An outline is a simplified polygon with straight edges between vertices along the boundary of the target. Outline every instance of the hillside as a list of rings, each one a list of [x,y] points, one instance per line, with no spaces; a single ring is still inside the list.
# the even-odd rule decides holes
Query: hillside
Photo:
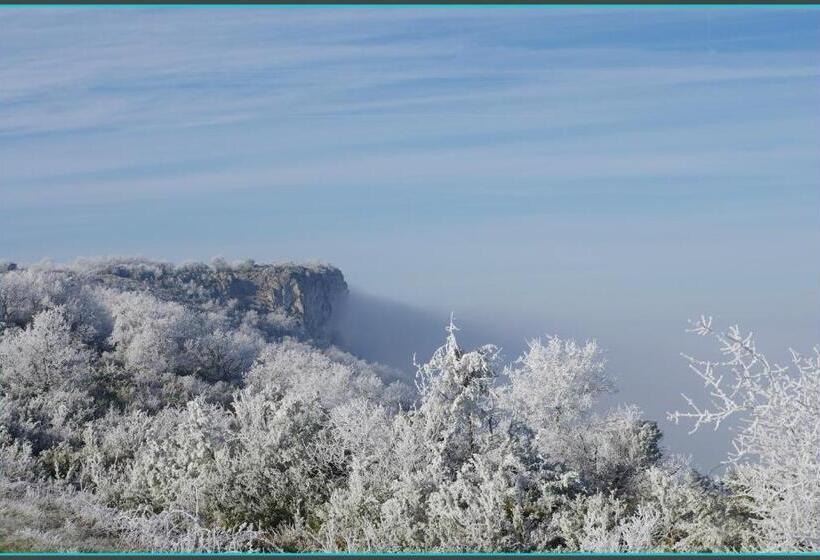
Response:
[[[111,259],[60,265],[0,266],[0,550],[263,551],[616,551],[817,550],[820,499],[817,474],[820,361],[795,355],[793,369],[771,368],[752,340],[735,329],[717,333],[706,318],[695,324],[697,333],[716,337],[731,360],[722,365],[692,360],[692,366],[722,402],[674,416],[697,426],[713,424],[739,411],[752,415],[748,430],[739,432],[733,466],[723,480],[703,475],[661,445],[662,431],[633,405],[597,413],[602,397],[616,389],[598,344],[557,338],[531,341],[522,356],[504,364],[495,345],[463,349],[451,320],[441,347],[419,365],[414,386],[397,379],[389,368],[361,360],[333,345],[333,316],[348,291],[341,271],[328,265],[173,265],[142,260]]]

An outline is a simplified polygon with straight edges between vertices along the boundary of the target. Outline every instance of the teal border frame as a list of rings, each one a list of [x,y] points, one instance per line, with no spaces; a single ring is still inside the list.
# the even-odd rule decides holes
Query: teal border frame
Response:
[[[699,8],[814,9],[820,8],[820,0],[784,0],[780,3],[769,0],[634,0],[630,2],[622,2],[618,0],[590,0],[574,2],[563,0],[511,0],[507,2],[496,0],[419,0],[415,3],[404,0],[350,0],[343,2],[332,0],[314,0],[302,2],[291,0],[238,0],[234,3],[217,0],[131,0],[124,2],[113,0],[57,0],[19,0],[10,2],[0,2],[0,8],[84,8],[93,7],[126,8],[250,8],[268,7],[313,9],[330,8],[506,8],[611,8],[651,8],[674,9]]]

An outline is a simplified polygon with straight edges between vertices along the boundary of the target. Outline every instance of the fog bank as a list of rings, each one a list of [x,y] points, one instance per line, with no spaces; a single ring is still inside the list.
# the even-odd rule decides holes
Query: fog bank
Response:
[[[664,433],[663,445],[671,452],[692,457],[695,465],[704,472],[718,470],[729,449],[731,433],[726,427],[717,431],[703,430],[693,435],[688,434],[690,426],[677,426],[666,419],[667,412],[686,408],[681,392],[703,401],[705,396],[702,384],[689,370],[681,352],[707,357],[716,357],[716,350],[706,340],[686,334],[686,317],[644,317],[642,321],[596,319],[583,321],[555,313],[483,311],[477,304],[467,309],[446,309],[440,306],[417,306],[373,295],[353,285],[346,303],[336,316],[337,344],[360,357],[388,365],[400,371],[406,380],[412,381],[414,375],[413,356],[420,363],[427,361],[434,350],[443,344],[451,310],[454,314],[460,343],[466,350],[488,342],[499,346],[505,363],[514,360],[525,350],[528,339],[555,335],[580,341],[594,338],[605,351],[608,371],[614,377],[618,392],[602,401],[600,409],[626,404],[635,404],[643,410],[646,418],[657,421]],[[768,352],[779,359],[786,349],[779,346],[785,337],[764,330],[761,340]]]

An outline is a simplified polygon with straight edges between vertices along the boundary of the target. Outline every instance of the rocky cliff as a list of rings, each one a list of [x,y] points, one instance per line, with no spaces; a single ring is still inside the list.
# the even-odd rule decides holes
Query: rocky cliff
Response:
[[[328,265],[309,266],[290,264],[284,265],[256,265],[227,272],[225,280],[227,284],[227,295],[245,305],[266,310],[280,311],[297,320],[312,337],[324,338],[329,334],[328,329],[335,310],[347,295],[348,291],[347,285],[340,270]]]
[[[68,280],[86,285],[107,287],[119,290],[146,291],[166,301],[174,301],[202,309],[208,309],[215,303],[240,311],[255,311],[261,315],[274,315],[280,317],[284,333],[319,340],[329,340],[331,319],[347,295],[348,289],[342,273],[338,268],[325,264],[257,264],[251,261],[233,266],[218,261],[210,266],[200,263],[176,265],[140,259],[81,260],[71,266],[50,268],[49,273],[63,276]],[[19,267],[11,263],[3,263],[0,273],[13,271]]]

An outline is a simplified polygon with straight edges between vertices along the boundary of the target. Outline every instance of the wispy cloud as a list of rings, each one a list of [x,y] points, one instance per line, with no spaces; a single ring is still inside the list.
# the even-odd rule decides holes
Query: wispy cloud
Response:
[[[545,101],[568,104],[567,95],[617,96],[646,89],[721,82],[818,78],[811,51],[764,52],[747,50],[655,49],[650,26],[674,19],[651,12],[646,16],[547,10],[519,11],[367,10],[336,11],[271,9],[255,10],[93,10],[17,11],[4,15],[4,32],[0,37],[0,84],[0,135],[10,137],[24,134],[205,126],[264,118],[356,113],[501,113],[517,118],[539,110]],[[649,32],[649,39],[638,45],[603,45],[598,32],[618,35],[627,17],[646,20],[632,26],[638,41]],[[567,45],[567,30],[584,29],[579,44]],[[515,41],[516,28],[523,28],[530,40]]]

